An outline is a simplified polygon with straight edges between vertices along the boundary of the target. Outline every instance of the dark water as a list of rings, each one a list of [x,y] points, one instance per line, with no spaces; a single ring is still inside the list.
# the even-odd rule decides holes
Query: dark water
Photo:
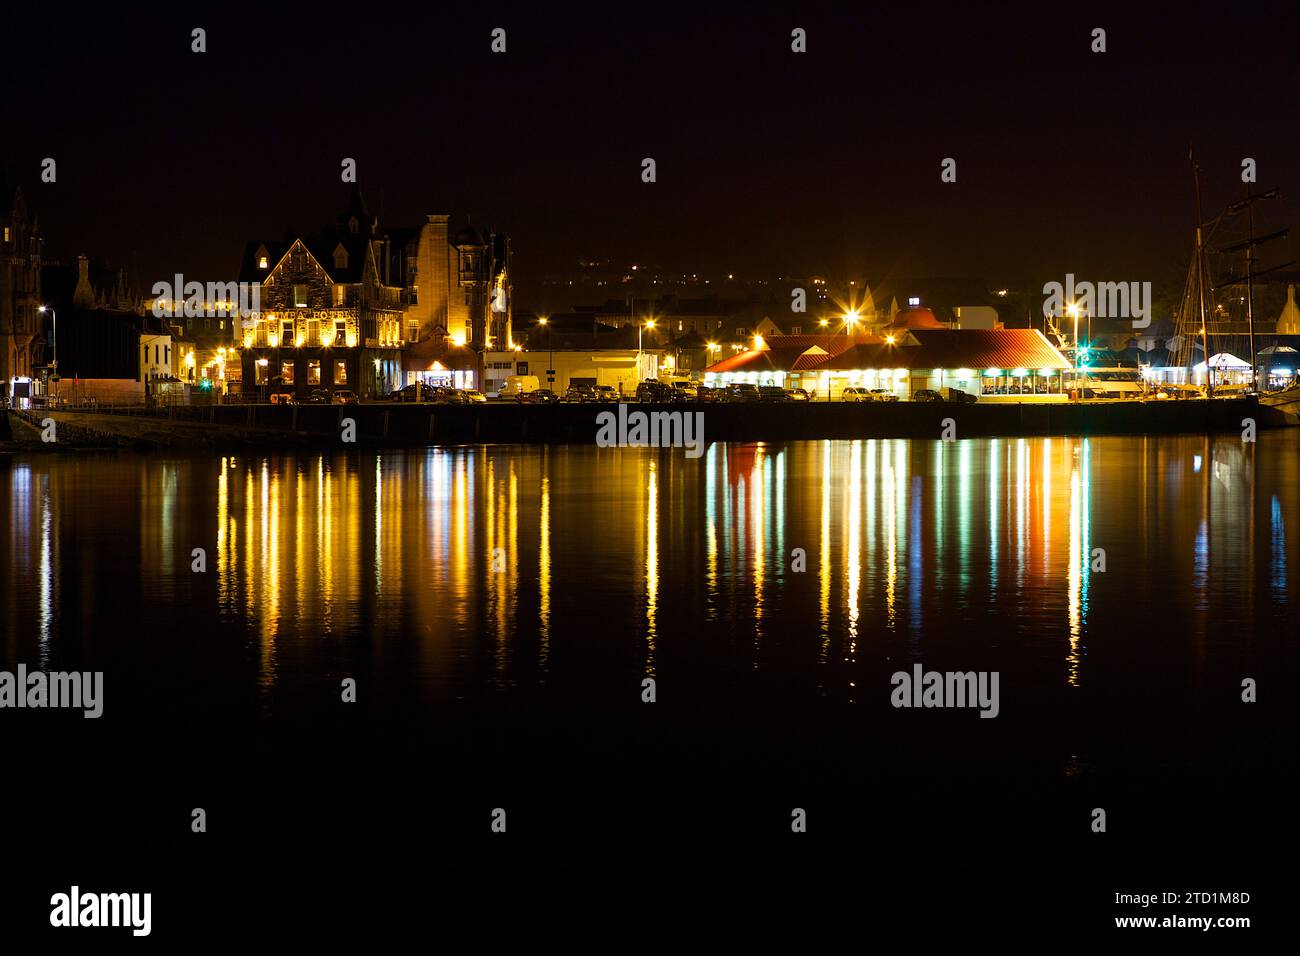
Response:
[[[1087,884],[1094,911],[1153,855],[1227,890],[1259,877],[1224,863],[1293,840],[1300,538],[1300,433],[1265,433],[1257,445],[1226,437],[824,442],[714,446],[700,460],[655,450],[497,446],[406,452],[209,459],[98,455],[0,459],[0,631],[4,665],[104,671],[106,715],[97,722],[31,710],[0,715],[18,745],[83,757],[52,764],[39,791],[7,789],[8,818],[30,826],[53,812],[96,822],[110,861],[139,833],[155,849],[188,836],[190,807],[207,806],[225,849],[348,836],[349,845],[423,840],[433,819],[440,839],[488,840],[487,810],[509,807],[511,837],[591,846],[788,840],[792,806],[810,810],[810,832],[843,847],[900,847],[931,839],[971,863],[1050,849],[1056,879],[1078,864],[1122,872]],[[1001,712],[892,709],[890,675],[919,661],[928,669],[998,671]],[[1092,808],[1108,809],[1108,833],[1089,832]],[[1258,703],[1241,702],[1245,678],[1258,681]],[[357,703],[340,701],[343,679],[356,679]],[[656,703],[641,702],[644,678],[655,679]],[[206,571],[193,572],[193,548],[205,549]],[[149,853],[133,857],[150,879]],[[1021,891],[1040,881],[1021,871]]]

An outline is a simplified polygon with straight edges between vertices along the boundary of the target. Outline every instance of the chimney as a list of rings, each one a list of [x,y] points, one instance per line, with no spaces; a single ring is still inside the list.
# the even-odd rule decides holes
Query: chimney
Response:
[[[73,303],[76,308],[89,310],[95,308],[95,295],[90,283],[88,271],[88,258],[81,254],[78,258],[78,279],[73,298]]]

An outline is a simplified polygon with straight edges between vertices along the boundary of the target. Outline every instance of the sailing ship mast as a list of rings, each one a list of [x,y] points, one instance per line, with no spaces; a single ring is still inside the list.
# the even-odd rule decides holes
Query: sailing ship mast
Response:
[[[1205,268],[1201,196],[1199,176],[1199,167],[1195,162],[1193,150],[1189,148],[1189,160],[1192,166],[1195,194],[1196,237],[1195,266],[1197,274],[1196,283],[1199,304],[1200,330],[1204,360],[1206,365],[1207,394],[1213,395],[1213,388],[1209,363],[1210,355],[1208,348],[1208,326],[1206,310],[1205,281]]]
[[[1261,200],[1278,198],[1280,190],[1275,188],[1264,193],[1253,194],[1248,183],[1245,198],[1229,205],[1227,212],[1233,214],[1246,210],[1248,215],[1247,239],[1223,248],[1224,253],[1246,252],[1246,274],[1229,280],[1221,285],[1236,285],[1244,281],[1247,286],[1247,315],[1251,360],[1251,373],[1252,391],[1258,392],[1257,371],[1253,310],[1254,278],[1294,264],[1290,262],[1260,272],[1255,271],[1255,247],[1274,240],[1286,237],[1289,231],[1285,229],[1260,237],[1254,236],[1254,204]]]

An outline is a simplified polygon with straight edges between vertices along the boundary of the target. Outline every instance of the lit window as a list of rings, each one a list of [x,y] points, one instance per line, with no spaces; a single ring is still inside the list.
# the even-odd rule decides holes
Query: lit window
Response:
[[[312,385],[319,385],[321,380],[321,364],[319,360],[312,360],[308,362],[308,375],[307,384]]]
[[[345,361],[341,360],[336,360],[335,365],[335,384],[342,385],[347,384],[347,366]]]
[[[413,321],[408,323],[408,340],[411,342],[418,342],[419,338],[419,327],[418,322]]]
[[[295,284],[293,287],[293,294],[294,306],[297,308],[304,308],[308,306],[308,300],[307,286],[304,284]]]
[[[293,361],[285,361],[281,363],[281,376],[284,384],[290,385],[294,383],[294,372],[295,370]]]
[[[261,269],[268,269],[268,258],[265,256],[260,256],[258,262],[258,267]]]
[[[294,323],[291,321],[283,321],[280,344],[285,348],[293,344],[294,336]]]
[[[920,305],[920,301],[919,297],[908,297],[908,303],[909,307],[914,307]]]
[[[256,384],[261,385],[268,384],[269,378],[269,366],[265,360],[260,360],[255,364],[256,374]]]
[[[346,320],[339,319],[335,321],[335,343],[338,347],[344,345],[346,337]]]
[[[7,226],[4,229],[4,242],[9,243],[11,240],[11,228]]]

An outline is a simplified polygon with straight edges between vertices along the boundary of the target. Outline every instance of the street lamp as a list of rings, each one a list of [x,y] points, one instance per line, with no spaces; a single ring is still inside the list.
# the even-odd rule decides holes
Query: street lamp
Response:
[[[56,386],[59,380],[57,358],[57,314],[54,308],[42,305],[38,307],[38,312],[44,315],[47,311],[51,314],[53,326],[52,328],[53,350],[52,366],[54,373],[54,379]]]
[[[554,385],[554,377],[553,344],[550,329],[549,319],[545,316],[539,316],[538,321],[539,325],[546,327],[547,333],[549,356],[547,373],[548,385]]]
[[[642,324],[638,324],[638,343],[637,372],[638,376],[642,374],[642,329],[653,330],[655,326],[654,319],[648,319]]]
[[[53,356],[52,365],[57,375],[57,314],[54,308],[42,305],[38,308],[38,312],[42,314],[48,312],[52,315],[53,325],[52,333],[53,341]]]
[[[1080,349],[1078,337],[1078,323],[1080,311],[1077,304],[1071,304],[1067,310],[1068,314],[1072,317],[1073,321],[1074,356],[1075,362],[1075,375],[1074,384],[1078,398],[1083,398],[1083,394],[1080,389],[1079,376],[1079,367]]]

